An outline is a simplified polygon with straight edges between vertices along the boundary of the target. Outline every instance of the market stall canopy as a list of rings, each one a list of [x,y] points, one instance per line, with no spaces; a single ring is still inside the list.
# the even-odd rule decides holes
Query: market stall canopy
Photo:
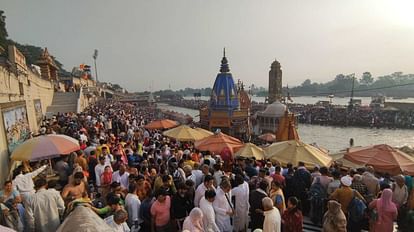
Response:
[[[245,145],[238,150],[235,154],[235,156],[239,156],[248,158],[255,157],[256,160],[263,160],[264,158],[264,150],[261,148],[252,143],[246,143]]]
[[[258,138],[267,142],[275,142],[276,140],[276,135],[271,133],[267,133],[263,134],[259,136],[258,137]]]
[[[233,154],[235,148],[239,148],[243,146],[243,143],[238,139],[220,132],[219,132],[212,135],[202,139],[195,142],[195,148],[201,151],[208,151],[213,152],[217,154],[219,154],[226,148],[230,150]]]
[[[13,152],[11,156],[11,160],[22,161],[27,161],[25,160],[35,161],[47,159],[60,156],[59,155],[71,154],[69,153],[80,150],[79,141],[71,137],[64,135],[43,135],[41,136],[35,137],[26,141],[17,147]]]
[[[176,121],[175,121],[167,119],[164,119],[160,120],[156,120],[151,122],[144,126],[144,128],[153,130],[156,129],[168,129],[173,128],[179,125],[178,124]]]
[[[293,165],[297,165],[299,161],[304,162],[307,168],[312,168],[316,165],[329,167],[332,162],[332,158],[328,154],[323,152],[319,149],[312,146],[296,140],[285,141],[275,143],[264,149],[266,159],[270,159],[273,161],[279,161],[282,165],[286,165],[288,163],[292,163]]]
[[[377,145],[364,147],[350,148],[344,156],[344,159],[348,160],[354,163],[364,165],[369,165],[374,167],[376,171],[386,173],[393,175],[402,174],[400,173],[406,172],[410,175],[414,175],[414,158],[403,152],[388,145],[384,144]]]
[[[168,137],[173,138],[179,141],[194,141],[202,139],[209,136],[210,135],[205,134],[194,129],[186,125],[182,125],[163,132],[163,136],[164,135]]]

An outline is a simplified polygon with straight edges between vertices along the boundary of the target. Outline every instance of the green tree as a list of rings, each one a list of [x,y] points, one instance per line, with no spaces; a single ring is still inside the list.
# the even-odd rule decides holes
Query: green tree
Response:
[[[367,86],[372,84],[374,82],[374,78],[372,76],[370,72],[364,72],[362,75],[361,80],[360,78],[360,83],[363,85],[367,85]]]
[[[5,47],[7,47],[8,41],[7,36],[8,38],[8,33],[6,27],[6,20],[5,22],[6,16],[4,16],[4,11],[2,10],[0,10],[0,47],[1,45],[4,49],[8,49]]]

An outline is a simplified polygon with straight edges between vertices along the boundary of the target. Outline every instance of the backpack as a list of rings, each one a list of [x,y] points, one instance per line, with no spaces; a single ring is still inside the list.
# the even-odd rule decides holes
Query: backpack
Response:
[[[313,223],[318,225],[322,225],[322,221],[326,206],[327,195],[327,191],[321,183],[319,178],[317,178],[317,181],[312,185],[311,186],[309,190],[308,195],[310,203],[310,218]]]
[[[366,206],[364,202],[360,199],[356,197],[355,196],[355,190],[353,190],[353,197],[349,205],[348,206],[348,220],[352,222],[361,222],[364,218],[365,211],[367,207]]]

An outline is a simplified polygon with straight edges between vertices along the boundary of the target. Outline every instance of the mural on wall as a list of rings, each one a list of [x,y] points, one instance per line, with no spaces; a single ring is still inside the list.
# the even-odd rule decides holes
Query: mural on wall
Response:
[[[43,117],[42,108],[41,102],[40,99],[36,99],[34,100],[33,100],[35,112],[36,120],[38,125],[40,125],[41,122]]]
[[[8,147],[9,152],[12,153],[15,148],[29,138],[30,134],[30,129],[28,120],[27,116],[27,112],[25,104],[17,106],[8,108],[2,108],[2,112],[5,130],[6,130],[6,136]]]

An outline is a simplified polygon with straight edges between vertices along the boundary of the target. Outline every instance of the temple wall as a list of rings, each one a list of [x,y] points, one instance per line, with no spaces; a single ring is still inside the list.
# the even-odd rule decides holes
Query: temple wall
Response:
[[[6,121],[11,122],[10,118],[19,118],[19,113],[22,113],[16,109],[26,109],[27,121],[26,125],[31,132],[37,133],[40,125],[41,118],[46,112],[46,108],[51,105],[53,97],[54,90],[52,82],[43,79],[38,75],[29,70],[26,75],[18,75],[8,70],[5,66],[0,66],[0,168],[0,185],[7,178],[9,170],[10,157],[8,142],[12,138],[19,138],[24,130],[19,126],[13,127],[18,129],[13,133],[6,133]]]

